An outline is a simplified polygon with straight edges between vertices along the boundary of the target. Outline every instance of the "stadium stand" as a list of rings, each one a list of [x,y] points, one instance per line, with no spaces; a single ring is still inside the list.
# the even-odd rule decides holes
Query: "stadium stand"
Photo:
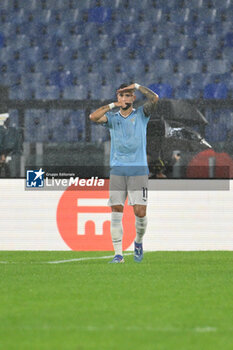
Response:
[[[1,83],[9,87],[9,97],[13,100],[35,99],[42,100],[64,99],[71,100],[94,99],[104,100],[113,97],[115,89],[123,81],[136,81],[147,85],[159,93],[161,98],[189,99],[203,97],[207,99],[225,99],[233,94],[233,67],[232,63],[233,33],[232,21],[233,5],[232,0],[172,0],[168,1],[158,0],[135,0],[133,7],[128,0],[87,0],[83,1],[63,0],[11,0],[1,0],[0,7],[0,75]],[[29,140],[33,133],[28,132],[27,139]],[[34,135],[39,138],[41,130]],[[34,124],[26,123],[30,129]],[[44,139],[49,139],[47,133]]]

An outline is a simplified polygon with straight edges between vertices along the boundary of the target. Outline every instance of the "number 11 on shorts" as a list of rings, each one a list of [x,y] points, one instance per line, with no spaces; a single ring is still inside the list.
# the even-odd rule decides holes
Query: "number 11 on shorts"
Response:
[[[148,194],[148,188],[146,187],[144,187],[142,188],[143,192],[143,200],[147,200]]]

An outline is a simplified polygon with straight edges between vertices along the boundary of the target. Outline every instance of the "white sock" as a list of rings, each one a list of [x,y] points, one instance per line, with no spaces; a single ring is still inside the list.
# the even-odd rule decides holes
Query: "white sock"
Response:
[[[136,220],[135,224],[136,228],[136,235],[135,242],[138,243],[142,243],[144,234],[145,234],[147,225],[147,218],[146,216],[142,217],[139,217],[135,215]]]
[[[111,233],[113,246],[115,251],[115,255],[122,255],[122,242],[123,230],[122,221],[123,213],[121,212],[112,212],[111,215]]]

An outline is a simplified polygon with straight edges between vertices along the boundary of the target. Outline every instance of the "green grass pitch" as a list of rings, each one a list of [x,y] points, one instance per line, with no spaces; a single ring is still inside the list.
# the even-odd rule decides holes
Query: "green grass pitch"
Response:
[[[7,350],[119,350],[203,350],[233,350],[233,263],[232,252],[147,252],[141,264],[134,263],[132,254],[125,256],[125,264],[108,264],[108,259],[96,259],[53,264],[48,264],[49,261],[76,259],[83,257],[99,257],[113,254],[107,252],[0,252],[0,349]]]

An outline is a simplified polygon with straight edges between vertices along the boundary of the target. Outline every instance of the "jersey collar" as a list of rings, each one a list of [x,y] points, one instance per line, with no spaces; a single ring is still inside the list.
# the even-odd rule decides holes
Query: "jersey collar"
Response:
[[[136,109],[134,107],[131,112],[128,116],[123,116],[120,112],[119,110],[119,116],[123,118],[124,119],[126,119],[134,113]]]

